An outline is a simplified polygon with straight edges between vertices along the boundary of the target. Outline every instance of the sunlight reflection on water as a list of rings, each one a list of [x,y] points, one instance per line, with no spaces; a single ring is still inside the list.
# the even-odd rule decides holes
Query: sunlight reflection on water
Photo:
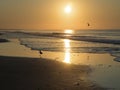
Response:
[[[70,51],[71,50],[70,41],[69,39],[65,39],[63,40],[64,42],[65,53],[65,57],[63,62],[67,63],[71,63],[70,58],[71,58]]]

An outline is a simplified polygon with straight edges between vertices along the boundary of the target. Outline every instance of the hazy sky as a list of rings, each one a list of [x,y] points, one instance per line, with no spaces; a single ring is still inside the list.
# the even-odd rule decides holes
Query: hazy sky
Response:
[[[89,28],[96,29],[120,29],[120,0],[0,0],[0,28],[11,28],[34,29],[85,29]],[[68,14],[64,12],[66,5],[70,5],[72,9],[71,13]],[[86,26],[88,21],[91,25],[90,27]]]

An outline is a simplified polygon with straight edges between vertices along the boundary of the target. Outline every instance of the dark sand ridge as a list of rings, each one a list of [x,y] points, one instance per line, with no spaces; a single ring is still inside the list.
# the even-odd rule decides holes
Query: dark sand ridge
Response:
[[[6,39],[0,38],[0,43],[7,42],[9,41]],[[3,34],[1,33],[0,33],[1,36]]]
[[[79,65],[65,64],[65,63],[52,60],[50,60],[42,58],[26,58],[14,57],[0,56],[0,90],[104,90],[104,89],[87,80],[86,78],[91,70],[88,66],[83,65]]]
[[[0,43],[9,42],[7,39],[1,39],[0,37]]]

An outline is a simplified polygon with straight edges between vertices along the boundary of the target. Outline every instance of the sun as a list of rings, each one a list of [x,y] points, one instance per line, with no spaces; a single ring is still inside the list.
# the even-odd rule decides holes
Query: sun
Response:
[[[70,5],[67,5],[64,10],[66,14],[67,12],[67,14],[71,13],[72,9]]]

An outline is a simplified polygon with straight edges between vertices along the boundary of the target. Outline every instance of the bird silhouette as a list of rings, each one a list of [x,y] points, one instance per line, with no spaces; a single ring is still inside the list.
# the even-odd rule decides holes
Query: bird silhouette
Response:
[[[39,52],[40,54],[40,58],[43,53],[41,49]]]
[[[90,23],[87,23],[88,26],[90,26]]]
[[[40,49],[40,54],[44,54],[43,53]]]

